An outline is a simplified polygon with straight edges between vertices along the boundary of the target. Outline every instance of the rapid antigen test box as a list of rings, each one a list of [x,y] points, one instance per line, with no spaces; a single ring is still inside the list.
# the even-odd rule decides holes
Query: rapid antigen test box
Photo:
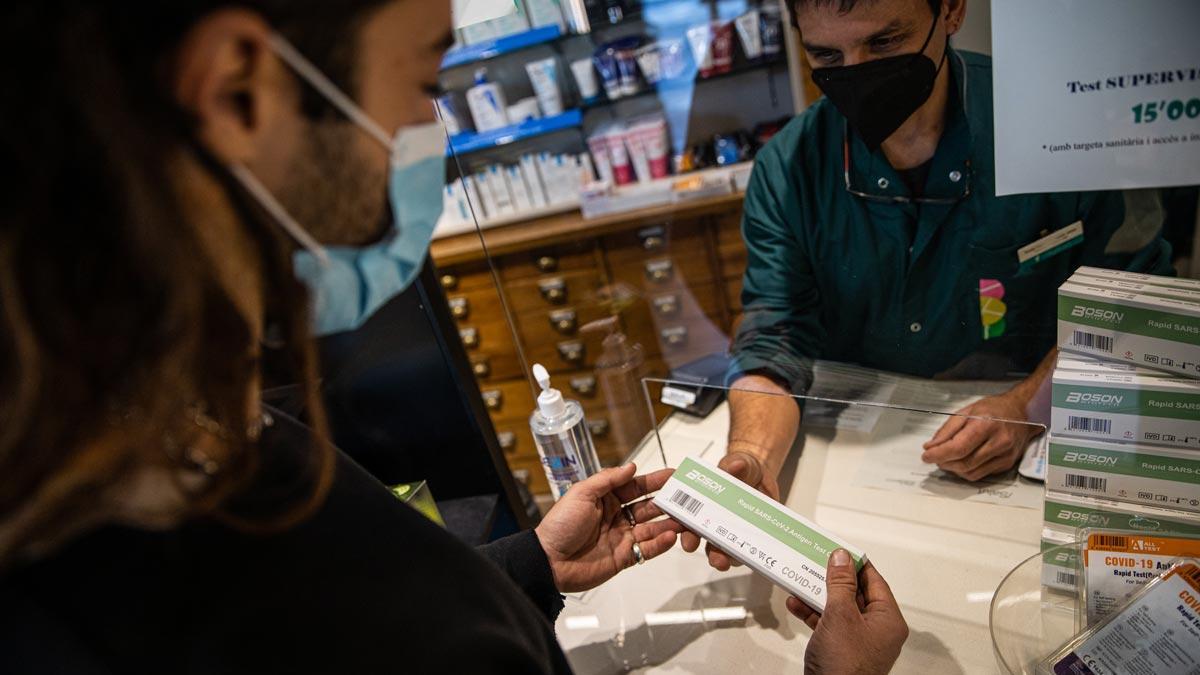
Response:
[[[1108,500],[1048,491],[1044,503],[1044,523],[1042,535],[1043,581],[1046,585],[1065,591],[1075,592],[1079,563],[1078,550],[1055,548],[1079,541],[1085,527],[1108,530],[1200,536],[1200,516],[1175,510],[1115,502]]]
[[[1056,369],[1064,371],[1103,373],[1120,373],[1141,375],[1142,376],[1171,378],[1172,374],[1148,369],[1122,362],[1108,361],[1066,352],[1060,352],[1057,358]]]
[[[1153,296],[1172,298],[1194,302],[1200,302],[1200,281],[1170,277],[1162,277],[1124,272],[1091,267],[1080,267],[1069,280],[1070,283],[1097,287]]]
[[[1056,438],[1070,437],[1109,441],[1130,442],[1200,449],[1200,381],[1179,378],[1147,377],[1130,373],[1076,372],[1056,369],[1053,375],[1051,423],[1049,431]]]
[[[1200,535],[1200,516],[1172,509],[1117,502],[1111,500],[1047,491],[1044,506],[1043,538],[1054,541],[1077,541],[1081,528],[1095,528],[1194,535]]]
[[[1161,287],[1200,292],[1200,280],[1175,277],[1153,275],[1086,266],[1082,266],[1076,270],[1075,275],[1093,277],[1127,283],[1146,284]]]
[[[1049,443],[1046,487],[1050,490],[1145,505],[1200,512],[1200,455],[1196,451],[1137,444],[1117,443],[1055,437]]]
[[[1076,276],[1061,286],[1058,292],[1058,345],[1063,350],[1114,360],[1194,378],[1200,378],[1200,303],[1176,298],[1155,296],[1076,283],[1082,277]],[[1092,281],[1102,285],[1104,280],[1097,277]]]
[[[752,568],[818,611],[825,610],[826,573],[829,556],[836,548],[843,548],[851,554],[857,570],[861,570],[867,559],[863,552],[716,467],[691,457],[685,459],[654,499],[655,504],[674,519],[744,564]]]

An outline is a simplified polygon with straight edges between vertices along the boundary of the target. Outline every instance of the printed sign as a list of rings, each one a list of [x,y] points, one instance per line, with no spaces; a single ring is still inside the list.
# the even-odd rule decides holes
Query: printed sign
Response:
[[[1200,3],[1195,0],[1087,0],[1007,0],[992,3],[996,184],[997,195],[1028,193],[1175,186],[1200,183],[1200,41],[1195,32],[1200,23]]]

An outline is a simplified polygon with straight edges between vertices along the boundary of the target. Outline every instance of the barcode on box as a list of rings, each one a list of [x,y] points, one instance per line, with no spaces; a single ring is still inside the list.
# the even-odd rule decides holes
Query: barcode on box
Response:
[[[1068,429],[1071,431],[1078,431],[1096,433],[1111,434],[1111,420],[1100,418],[1093,418],[1073,416],[1068,416]]]
[[[1096,547],[1111,547],[1119,549],[1126,549],[1129,545],[1128,537],[1115,535],[1097,535],[1092,538]]]
[[[1084,331],[1074,330],[1073,335],[1072,342],[1074,346],[1079,346],[1106,352],[1111,354],[1113,350],[1113,338]]]
[[[689,495],[684,490],[677,490],[671,498],[671,502],[681,505],[686,510],[692,515],[696,515],[703,506],[703,502]]]
[[[1107,490],[1107,478],[1102,478],[1082,475],[1070,474],[1065,474],[1065,484],[1067,488],[1072,488],[1103,492]]]
[[[1076,583],[1076,575],[1072,573],[1056,571],[1056,582],[1061,585],[1065,585],[1074,586]]]

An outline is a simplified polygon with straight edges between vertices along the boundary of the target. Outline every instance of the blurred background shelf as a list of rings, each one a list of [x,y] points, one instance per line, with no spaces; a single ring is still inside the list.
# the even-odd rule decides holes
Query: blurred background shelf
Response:
[[[774,67],[787,67],[786,57],[782,54],[769,59],[743,63],[734,66],[728,71],[703,77],[697,74],[694,78],[690,77],[684,77],[662,80],[653,85],[648,85],[636,93],[615,99],[604,97],[591,101],[586,101],[581,104],[584,111],[615,105],[620,103],[665,92],[672,92],[689,90],[698,84],[717,81],[749,73]]]
[[[556,116],[527,120],[521,123],[481,133],[469,132],[450,137],[446,155],[457,154],[462,155],[510,144],[563,130],[581,127],[582,111],[578,109],[573,109]]]
[[[447,52],[441,66],[443,70],[469,65],[557,40],[564,35],[558,26],[551,25],[532,29],[521,33],[498,38],[467,46],[459,47]]]

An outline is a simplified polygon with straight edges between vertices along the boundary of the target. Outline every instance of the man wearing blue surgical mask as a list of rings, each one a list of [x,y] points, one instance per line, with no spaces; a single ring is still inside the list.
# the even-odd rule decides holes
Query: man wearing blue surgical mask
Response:
[[[432,0],[177,0],[159,3],[29,0],[0,5],[0,73],[13,102],[0,109],[0,150],[19,173],[6,183],[0,247],[0,668],[5,673],[377,673],[381,672],[550,673],[570,670],[551,629],[565,593],[586,590],[673,547],[680,529],[645,498],[665,483],[669,470],[637,477],[633,466],[608,469],[578,484],[551,509],[538,528],[473,551],[405,505],[327,442],[328,432],[315,384],[312,333],[352,329],[408,284],[424,256],[440,196],[441,147],[429,100],[450,34],[448,3]],[[807,658],[815,667],[851,664],[860,672],[883,672],[895,659],[906,632],[894,600],[878,573],[864,572],[860,594],[853,566],[833,560],[826,617],[791,607],[816,629]],[[278,326],[289,376],[304,386],[310,428],[261,404],[261,348],[268,323]]]
[[[1012,470],[1039,427],[994,420],[1039,421],[1039,396],[1056,357],[1056,289],[1081,264],[1171,275],[1169,246],[1161,237],[1162,214],[1156,193],[1068,193],[996,197],[994,178],[991,59],[950,47],[950,38],[963,25],[968,0],[789,0],[815,82],[825,95],[791,123],[759,153],[746,196],[743,231],[748,253],[743,295],[745,315],[735,340],[729,452],[722,466],[776,496],[778,475],[800,427],[801,410],[788,395],[807,393],[816,358],[925,377],[993,379],[1025,374],[1007,393],[982,399],[945,424],[918,452],[924,462],[972,481]],[[709,562],[726,570],[731,560],[710,546]],[[694,550],[699,540],[685,534],[684,548]],[[1025,257],[1026,247],[1039,249],[1041,256]]]
[[[680,529],[647,500],[671,472],[635,476],[635,466],[608,469],[577,484],[536,528],[473,551],[400,501],[331,445],[315,388],[312,334],[352,330],[412,281],[425,256],[441,204],[444,140],[430,101],[443,53],[451,41],[449,6],[445,1],[185,0],[152,4],[65,0],[7,3],[0,12],[3,72],[12,96],[0,122],[0,146],[22,177],[6,186],[6,214],[0,228],[0,559],[0,670],[6,673],[468,672],[544,673],[569,671],[551,628],[566,593],[584,591],[673,547]],[[260,347],[269,322],[280,327],[291,377],[305,387],[311,428],[261,405]]]

